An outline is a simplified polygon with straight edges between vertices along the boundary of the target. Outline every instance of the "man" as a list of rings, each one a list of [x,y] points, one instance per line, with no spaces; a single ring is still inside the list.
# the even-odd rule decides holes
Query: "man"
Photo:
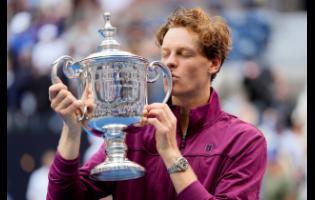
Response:
[[[154,103],[146,106],[144,110],[143,127],[130,126],[126,131],[133,134],[127,134],[128,158],[140,164],[146,168],[146,175],[138,179],[114,182],[102,182],[94,181],[89,178],[89,171],[105,159],[104,146],[79,170],[79,152],[81,128],[76,119],[75,111],[84,106],[84,102],[75,99],[64,85],[60,82],[51,86],[49,90],[52,108],[64,119],[64,125],[57,151],[56,157],[49,176],[49,189],[47,199],[98,199],[112,194],[114,199],[124,200],[135,199],[181,199],[185,200],[214,199],[259,199],[259,193],[262,179],[266,166],[266,142],[263,134],[254,127],[221,110],[218,94],[211,86],[214,79],[224,61],[231,46],[231,35],[225,22],[220,18],[209,18],[203,10],[199,8],[193,9],[178,9],[169,17],[167,23],[161,27],[156,36],[161,49],[163,63],[167,65],[172,72],[173,84],[172,94],[169,104]]]

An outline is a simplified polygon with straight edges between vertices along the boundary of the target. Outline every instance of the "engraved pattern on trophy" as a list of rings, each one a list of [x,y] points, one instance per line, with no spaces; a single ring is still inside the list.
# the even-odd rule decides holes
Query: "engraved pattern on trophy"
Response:
[[[110,63],[106,63],[96,67],[95,73],[93,75],[94,81],[93,90],[96,97],[96,108],[93,114],[94,119],[95,118],[107,116],[116,117],[122,117],[141,116],[143,106],[146,102],[145,89],[145,66],[141,63],[121,61]]]

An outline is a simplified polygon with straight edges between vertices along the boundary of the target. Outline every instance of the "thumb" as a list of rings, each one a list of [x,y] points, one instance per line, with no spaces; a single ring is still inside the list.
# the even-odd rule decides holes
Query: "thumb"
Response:
[[[87,83],[84,89],[83,94],[83,98],[81,98],[85,100],[91,98],[92,97],[92,93],[90,84],[88,83]]]

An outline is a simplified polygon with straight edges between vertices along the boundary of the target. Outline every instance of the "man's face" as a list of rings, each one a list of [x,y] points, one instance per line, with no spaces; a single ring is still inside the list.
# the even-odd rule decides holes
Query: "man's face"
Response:
[[[161,47],[161,52],[162,56],[161,61],[168,66],[172,73],[173,86],[172,95],[178,97],[193,97],[202,95],[207,90],[209,90],[210,86],[210,74],[211,70],[212,62],[204,56],[198,42],[199,40],[198,36],[195,32],[190,31],[183,27],[178,27],[169,29],[164,38],[163,43]]]

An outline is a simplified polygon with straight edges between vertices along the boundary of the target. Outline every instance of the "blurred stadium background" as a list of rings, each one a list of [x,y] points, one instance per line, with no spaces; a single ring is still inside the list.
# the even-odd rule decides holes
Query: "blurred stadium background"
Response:
[[[44,153],[56,148],[62,125],[61,119],[51,110],[48,98],[48,88],[50,84],[51,63],[60,56],[68,54],[79,60],[95,51],[102,38],[98,34],[98,29],[103,27],[104,23],[102,16],[103,12],[108,11],[112,13],[112,24],[118,28],[118,39],[123,49],[152,60],[159,60],[159,49],[155,46],[154,32],[172,11],[179,6],[190,7],[200,6],[208,11],[209,15],[222,15],[232,28],[233,48],[220,73],[214,81],[214,86],[221,96],[224,109],[257,126],[262,130],[268,140],[268,167],[264,180],[261,196],[264,200],[306,200],[307,162],[306,147],[307,131],[306,127],[307,89],[307,36],[306,29],[307,21],[306,0],[186,0],[17,0],[7,0],[7,170],[7,187],[8,199],[20,200],[30,199],[35,190],[38,197],[46,190],[32,186],[31,175],[46,165],[49,166],[49,153]],[[81,151],[82,163],[101,143],[100,139],[91,138],[84,134]],[[36,173],[37,179],[44,176],[44,181],[36,184],[45,187],[45,178],[46,169]]]

